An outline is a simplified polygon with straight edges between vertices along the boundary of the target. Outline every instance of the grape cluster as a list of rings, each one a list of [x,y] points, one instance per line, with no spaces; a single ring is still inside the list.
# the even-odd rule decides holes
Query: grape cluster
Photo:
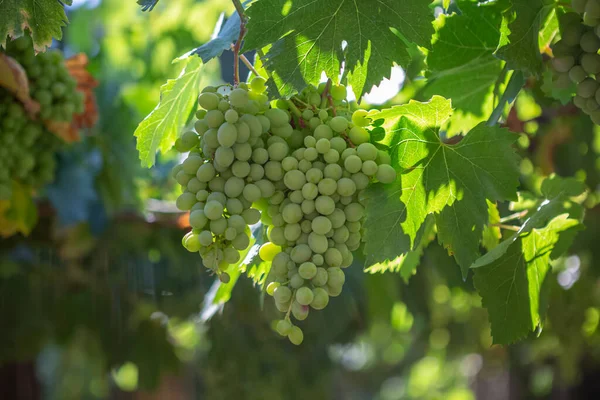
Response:
[[[276,330],[296,345],[303,341],[302,329],[292,323],[290,315],[301,321],[307,317],[310,309],[321,310],[328,304],[329,298],[340,294],[345,280],[343,269],[350,266],[353,260],[352,252],[360,246],[365,209],[360,194],[374,179],[385,184],[395,181],[397,172],[391,167],[389,154],[370,143],[370,132],[365,128],[369,123],[366,110],[352,110],[346,100],[346,89],[343,85],[310,87],[291,100],[280,99],[269,104],[265,92],[264,79],[256,77],[249,86],[242,84],[236,89],[208,87],[200,96],[195,130],[184,133],[176,143],[176,148],[183,152],[190,151],[187,159],[173,170],[175,178],[185,191],[177,200],[178,209],[190,211],[191,230],[182,241],[189,251],[199,251],[205,266],[219,275],[223,282],[230,280],[225,270],[240,259],[240,252],[249,246],[249,226],[260,221],[267,226],[268,241],[259,248],[259,258],[272,264],[267,280],[267,294],[274,296],[276,307],[287,315],[276,323]]]
[[[572,6],[575,11],[562,15],[559,20],[561,35],[561,39],[553,45],[553,56],[552,65],[555,72],[555,83],[557,87],[565,88],[574,83],[577,87],[575,96],[573,100],[575,105],[591,117],[595,124],[600,124],[600,56],[598,52],[600,48],[600,0],[572,0]]]
[[[248,248],[250,231],[248,226],[260,221],[260,211],[251,205],[259,199],[272,197],[276,189],[271,179],[272,175],[268,152],[266,148],[265,135],[271,128],[270,120],[263,113],[268,111],[268,98],[263,93],[265,89],[264,80],[258,79],[252,82],[250,89],[244,84],[235,89],[207,87],[199,97],[198,102],[201,108],[196,115],[195,131],[185,132],[176,142],[175,146],[178,151],[190,153],[184,162],[174,168],[173,175],[184,191],[178,198],[176,204],[180,210],[189,210],[192,229],[183,239],[183,246],[190,251],[200,253],[204,265],[218,274],[223,283],[231,279],[225,271],[229,265],[239,262],[240,252]],[[286,121],[281,127],[290,126]]]
[[[7,43],[6,54],[13,58],[24,68],[29,82],[30,96],[41,105],[39,114],[33,117],[27,113],[22,104],[7,90],[0,88],[0,199],[11,198],[11,181],[16,181],[31,187],[39,187],[53,180],[56,168],[55,153],[63,143],[57,136],[47,130],[40,118],[63,121],[71,121],[74,112],[83,112],[83,95],[75,90],[76,83],[65,67],[60,53],[52,51],[35,55],[31,39],[28,35]]]

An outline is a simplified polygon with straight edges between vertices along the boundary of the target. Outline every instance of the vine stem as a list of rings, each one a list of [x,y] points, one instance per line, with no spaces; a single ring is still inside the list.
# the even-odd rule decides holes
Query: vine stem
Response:
[[[496,224],[492,224],[492,226],[496,226],[502,229],[518,232],[520,228],[519,226],[509,225],[507,225],[498,223]]]
[[[236,88],[239,84],[239,63],[240,55],[239,53],[244,36],[246,32],[246,19],[243,6],[239,0],[232,0],[233,3],[239,15],[240,19],[240,32],[237,40],[233,47],[234,61],[234,76],[233,83]]]
[[[260,74],[255,68],[252,64],[244,54],[239,54],[239,58],[250,71],[257,76],[261,76]],[[234,44],[230,44],[232,45],[230,47],[233,52],[234,50]]]
[[[521,218],[525,216],[528,212],[528,210],[524,210],[524,211],[517,212],[502,218],[498,221],[501,223],[504,223],[512,220]]]

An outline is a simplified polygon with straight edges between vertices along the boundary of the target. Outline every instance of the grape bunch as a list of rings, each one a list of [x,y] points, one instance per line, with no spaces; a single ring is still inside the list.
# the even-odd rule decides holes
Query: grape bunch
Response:
[[[192,229],[183,239],[183,245],[187,250],[200,253],[204,266],[217,273],[223,282],[228,282],[230,278],[225,271],[230,265],[238,262],[241,257],[240,252],[248,248],[250,231],[248,226],[260,221],[261,213],[251,205],[262,198],[269,198],[276,192],[266,139],[266,135],[272,125],[266,114],[276,119],[288,116],[280,110],[282,115],[269,112],[264,80],[256,78],[249,87],[244,83],[237,89],[207,87],[199,97],[198,102],[201,108],[196,115],[195,131],[186,131],[175,143],[176,150],[189,153],[188,157],[173,169],[173,175],[184,191],[178,198],[176,204],[180,210],[189,210]],[[283,129],[291,126],[286,122],[277,126]]]
[[[265,79],[255,77],[249,85],[243,84],[232,90],[226,87],[204,89],[198,100],[200,106],[194,131],[185,132],[176,142],[175,147],[182,152],[190,152],[184,162],[174,168],[173,175],[184,191],[176,202],[179,209],[189,211],[192,230],[182,238],[184,247],[190,251],[199,252],[206,267],[218,274],[223,283],[230,279],[225,270],[240,260],[240,253],[249,247],[250,225],[260,222],[267,226],[268,241],[259,248],[259,257],[272,264],[267,279],[267,293],[274,297],[277,309],[287,314],[276,323],[276,330],[295,344],[303,342],[303,333],[299,326],[293,324],[290,315],[300,322],[308,316],[310,308],[320,310],[326,307],[330,298],[340,294],[345,280],[344,269],[353,263],[352,252],[360,247],[365,209],[361,195],[371,182],[391,183],[396,180],[396,171],[391,167],[389,154],[370,143],[369,122],[366,110],[352,110],[352,105],[345,101],[347,89],[342,85],[323,84],[319,88],[309,87],[291,100],[280,99],[269,103],[265,91]]]
[[[572,0],[572,7],[577,12],[570,12],[562,15],[559,20],[561,39],[552,46],[553,52],[552,66],[555,73],[555,85],[560,88],[568,87],[573,83],[577,85],[576,94],[573,101],[576,106],[591,117],[594,123],[600,124],[600,56],[598,52],[600,48],[600,0]]]
[[[56,167],[55,152],[62,146],[62,141],[55,135],[47,130],[41,119],[65,121],[69,122],[75,114],[83,111],[83,95],[75,90],[76,83],[65,67],[60,53],[52,51],[35,55],[30,36],[24,36],[7,44],[6,54],[16,60],[24,69],[28,78],[31,97],[41,105],[39,115],[32,116],[27,113],[22,103],[7,90],[0,88],[0,199],[10,199],[12,188],[11,180],[35,188],[53,181]]]

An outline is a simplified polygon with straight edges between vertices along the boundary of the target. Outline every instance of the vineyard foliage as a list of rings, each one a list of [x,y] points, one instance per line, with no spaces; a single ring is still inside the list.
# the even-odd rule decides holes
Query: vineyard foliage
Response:
[[[150,111],[134,132],[142,166],[154,167],[159,152],[164,156],[196,121],[197,98],[211,69],[211,61],[236,46],[249,60],[266,81],[267,93],[274,109],[279,101],[298,98],[308,87],[319,87],[326,75],[334,86],[342,84],[348,88],[348,104],[355,102],[370,110],[366,115],[371,144],[388,152],[398,179],[391,183],[374,182],[363,192],[366,206],[362,244],[355,252],[354,267],[370,273],[399,273],[408,283],[418,268],[425,249],[438,243],[455,261],[463,281],[471,279],[489,316],[494,344],[511,344],[544,327],[553,266],[569,254],[572,243],[584,228],[585,209],[597,206],[597,171],[583,175],[546,168],[527,172],[523,165],[532,165],[523,144],[533,137],[514,128],[515,101],[542,95],[550,108],[573,97],[573,89],[553,87],[552,74],[547,72],[553,44],[560,40],[559,18],[572,9],[562,2],[550,0],[444,1],[407,0],[293,1],[258,0],[238,7],[204,44],[172,57],[179,74],[166,82],[152,98],[161,98],[155,109],[148,99],[142,108]],[[55,39],[60,40],[67,18],[62,3],[52,0],[0,3],[0,45],[6,46],[12,39],[30,31],[35,49],[42,51]],[[254,226],[246,255],[227,270],[231,279],[220,284],[213,301],[222,304],[229,299],[241,273],[245,273],[263,289],[271,266],[258,257],[258,250],[267,240],[264,228]],[[404,70],[404,85],[412,89],[381,105],[368,105],[369,94],[375,86],[385,86],[398,66]],[[143,18],[158,18],[169,9],[169,2],[139,1]],[[23,219],[31,218],[30,212],[18,210]],[[15,80],[3,80],[0,84],[8,88]]]

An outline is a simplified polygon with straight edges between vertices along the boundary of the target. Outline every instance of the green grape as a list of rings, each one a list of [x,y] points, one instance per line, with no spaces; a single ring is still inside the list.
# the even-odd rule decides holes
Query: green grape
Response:
[[[304,338],[302,330],[298,327],[297,326],[293,326],[290,331],[288,335],[288,340],[295,345],[300,345],[303,341]]]
[[[310,305],[313,309],[317,310],[321,310],[323,309],[328,305],[329,301],[329,296],[326,290],[322,288],[318,287],[314,289],[313,290],[313,299]]]
[[[561,38],[567,45],[572,46],[579,45],[580,41],[583,31],[582,26],[577,23],[575,24],[571,24],[564,27],[561,32]],[[569,16],[566,13],[565,16]],[[577,16],[578,20],[580,18]]]
[[[259,210],[252,208],[248,208],[250,209],[245,210],[241,213],[242,217],[246,223],[246,224],[251,225],[258,223],[261,215]]]
[[[197,210],[191,212],[189,218],[190,225],[195,229],[202,229],[207,224],[208,220],[208,219],[205,215],[203,210]]]
[[[204,119],[206,122],[209,128],[218,128],[224,121],[224,115],[220,110],[216,110],[215,109],[208,111]]]
[[[596,74],[600,72],[600,55],[596,54],[589,53],[585,53],[581,58],[581,65],[585,71],[589,74]]]
[[[313,137],[314,136],[316,140],[322,139],[323,138],[328,139],[332,139],[333,137],[333,132],[331,128],[327,125],[323,124],[318,126],[314,129]]]
[[[263,77],[257,76],[258,77],[254,77],[250,83],[250,88],[254,91],[258,93],[263,93],[266,89],[266,81]]]
[[[347,91],[345,86],[343,85],[332,85],[330,89],[330,93],[333,99],[337,101],[341,101],[346,99],[347,95]]]
[[[192,207],[196,202],[196,198],[194,194],[192,193],[187,192],[182,194],[177,198],[176,203],[177,208],[182,211],[187,211],[191,209]]]
[[[584,13],[587,0],[571,0],[571,3],[572,7],[577,13],[582,14]]]
[[[182,170],[187,174],[191,175],[195,175],[204,161],[201,157],[193,156],[189,156],[182,164]]]
[[[299,244],[294,247],[291,252],[290,256],[292,261],[296,263],[300,264],[307,261],[311,259],[312,252],[310,248],[307,244]]]
[[[201,245],[204,246],[208,246],[212,244],[213,243],[213,239],[211,231],[205,230],[198,235],[198,239]]]
[[[248,93],[245,89],[238,88],[233,90],[229,93],[229,101],[232,106],[237,107],[242,107],[246,106],[249,100]]]
[[[361,171],[362,166],[362,162],[360,158],[356,155],[349,155],[344,161],[344,166],[347,171],[351,173],[355,173]]]
[[[253,184],[247,184],[244,188],[242,194],[243,192],[243,197],[250,202],[254,202],[259,200],[261,197],[261,191],[259,187]]]
[[[322,138],[317,141],[315,147],[318,152],[318,153],[323,154],[328,153],[331,147],[330,142],[328,139]]]
[[[217,109],[220,100],[219,96],[215,93],[206,92],[199,95],[198,100],[198,104],[203,108],[206,110],[213,110]]]
[[[578,65],[576,65],[569,70],[568,75],[571,81],[575,83],[579,83],[584,80],[587,76],[588,75],[582,67]]]
[[[354,127],[350,129],[348,136],[352,143],[356,144],[354,145],[359,145],[370,141],[370,135],[368,131],[364,128],[359,126],[354,126]]]
[[[250,137],[250,130],[249,125],[242,121],[238,121],[234,126],[235,126],[237,130],[237,134],[236,141],[238,143],[247,143]]]
[[[186,238],[185,237],[184,247],[190,252],[197,252],[200,250],[201,246],[198,236],[194,235],[191,235]]]
[[[232,147],[235,143],[237,139],[238,131],[235,125],[229,122],[225,122],[219,127],[217,137],[218,137],[218,141],[221,146],[228,147]]]
[[[340,116],[336,116],[329,121],[329,125],[333,131],[337,132],[341,132],[345,131],[348,127],[348,122],[345,118]]]
[[[321,254],[325,253],[328,247],[328,242],[326,237],[315,232],[311,232],[308,237],[308,244],[311,250],[316,253]]]
[[[238,112],[233,109],[227,109],[229,110],[225,111],[224,118],[227,123],[234,124],[238,121],[239,117],[239,116]]]
[[[363,161],[372,160],[376,160],[378,155],[378,151],[376,147],[370,143],[364,143],[359,145],[356,149],[357,156]]]
[[[585,14],[589,15],[591,17],[596,18],[600,18],[600,3],[594,0],[588,0],[585,7]]]
[[[255,182],[256,186],[261,190],[261,194],[263,198],[271,198],[275,193],[275,187],[272,182],[269,181],[264,179],[262,179]]]
[[[295,298],[298,303],[304,306],[306,306],[310,305],[314,298],[314,295],[311,289],[307,287],[300,287],[296,292]]]
[[[288,114],[284,111],[280,109],[274,108],[266,111],[264,114],[270,122],[271,127],[281,127],[289,123],[290,119]]]
[[[315,277],[317,273],[317,267],[314,263],[310,262],[306,262],[301,264],[298,270],[299,275],[304,279],[309,280]]]
[[[291,290],[288,287],[284,286],[278,286],[274,291],[273,297],[275,298],[276,302],[281,303],[285,303],[291,300],[292,294]]]
[[[293,170],[286,172],[283,179],[286,187],[292,190],[298,190],[302,189],[306,182],[305,174],[298,170]]]
[[[326,163],[331,164],[337,163],[339,161],[340,157],[340,156],[339,152],[333,149],[331,149],[325,153],[323,157]]]
[[[368,177],[364,174],[360,172],[359,172],[355,174],[352,174],[351,178],[354,182],[357,190],[361,190],[365,189],[368,185],[370,181]],[[379,172],[379,167],[378,170]]]
[[[309,307],[301,304],[297,301],[293,299],[291,308],[292,314],[297,320],[301,321],[307,318],[309,313]]]
[[[363,218],[364,214],[364,208],[361,204],[357,203],[352,203],[348,205],[344,208],[344,210],[345,216],[347,221],[354,222],[358,221]]]
[[[234,151],[229,147],[225,147],[221,146],[216,149],[215,153],[214,158],[216,164],[225,168],[229,167],[233,162],[235,158]]]
[[[323,180],[323,171],[320,170],[316,168],[312,168],[307,171],[306,172],[305,177],[306,175],[306,180],[310,183],[317,184],[322,178]]]
[[[600,40],[593,31],[589,31],[584,33],[581,37],[580,41],[580,45],[583,50],[588,53],[596,53],[600,48]],[[567,72],[565,71],[558,71],[561,72]]]
[[[276,327],[276,331],[282,336],[286,336],[292,332],[293,326],[290,321],[284,319],[278,321]],[[300,340],[301,344],[302,340]]]
[[[336,183],[333,179],[329,178],[325,178],[318,182],[318,189],[320,194],[330,196],[336,193],[337,188],[337,184]]]
[[[323,215],[330,215],[335,209],[335,203],[331,197],[327,196],[320,196],[316,198],[315,203],[315,207],[317,211],[318,212]]]
[[[227,221],[225,218],[221,217],[221,218],[215,220],[211,220],[209,226],[210,224],[210,229],[212,233],[216,236],[224,233],[227,228]]]
[[[270,160],[278,161],[282,161],[287,155],[289,151],[289,149],[288,145],[284,142],[279,142],[271,144],[268,148],[268,152]]]
[[[263,148],[257,148],[253,150],[252,155],[252,161],[258,164],[266,164],[269,159],[269,155],[267,150]]]
[[[312,231],[313,231],[318,234],[323,235],[324,235],[332,229],[332,223],[328,217],[320,216],[318,216],[312,220],[311,227]]]
[[[357,110],[353,112],[352,117],[352,121],[356,126],[360,127],[364,127],[369,125],[369,121],[367,117],[368,112],[365,110]]]
[[[215,220],[221,217],[223,213],[224,209],[223,205],[220,202],[213,200],[209,201],[207,201],[204,210],[204,212],[207,218],[211,220]]]
[[[297,169],[298,165],[298,161],[296,158],[288,156],[283,159],[281,163],[282,163],[282,167],[286,172],[289,171]]]
[[[232,244],[236,249],[241,251],[247,249],[250,243],[250,239],[246,233],[239,233],[233,241],[232,239]]]
[[[301,208],[298,204],[293,203],[286,205],[283,209],[282,214],[283,218],[286,223],[298,223],[302,218],[303,214]]]
[[[328,119],[329,115],[326,109],[321,109],[320,111],[319,109],[318,118],[322,121],[324,121]]]

